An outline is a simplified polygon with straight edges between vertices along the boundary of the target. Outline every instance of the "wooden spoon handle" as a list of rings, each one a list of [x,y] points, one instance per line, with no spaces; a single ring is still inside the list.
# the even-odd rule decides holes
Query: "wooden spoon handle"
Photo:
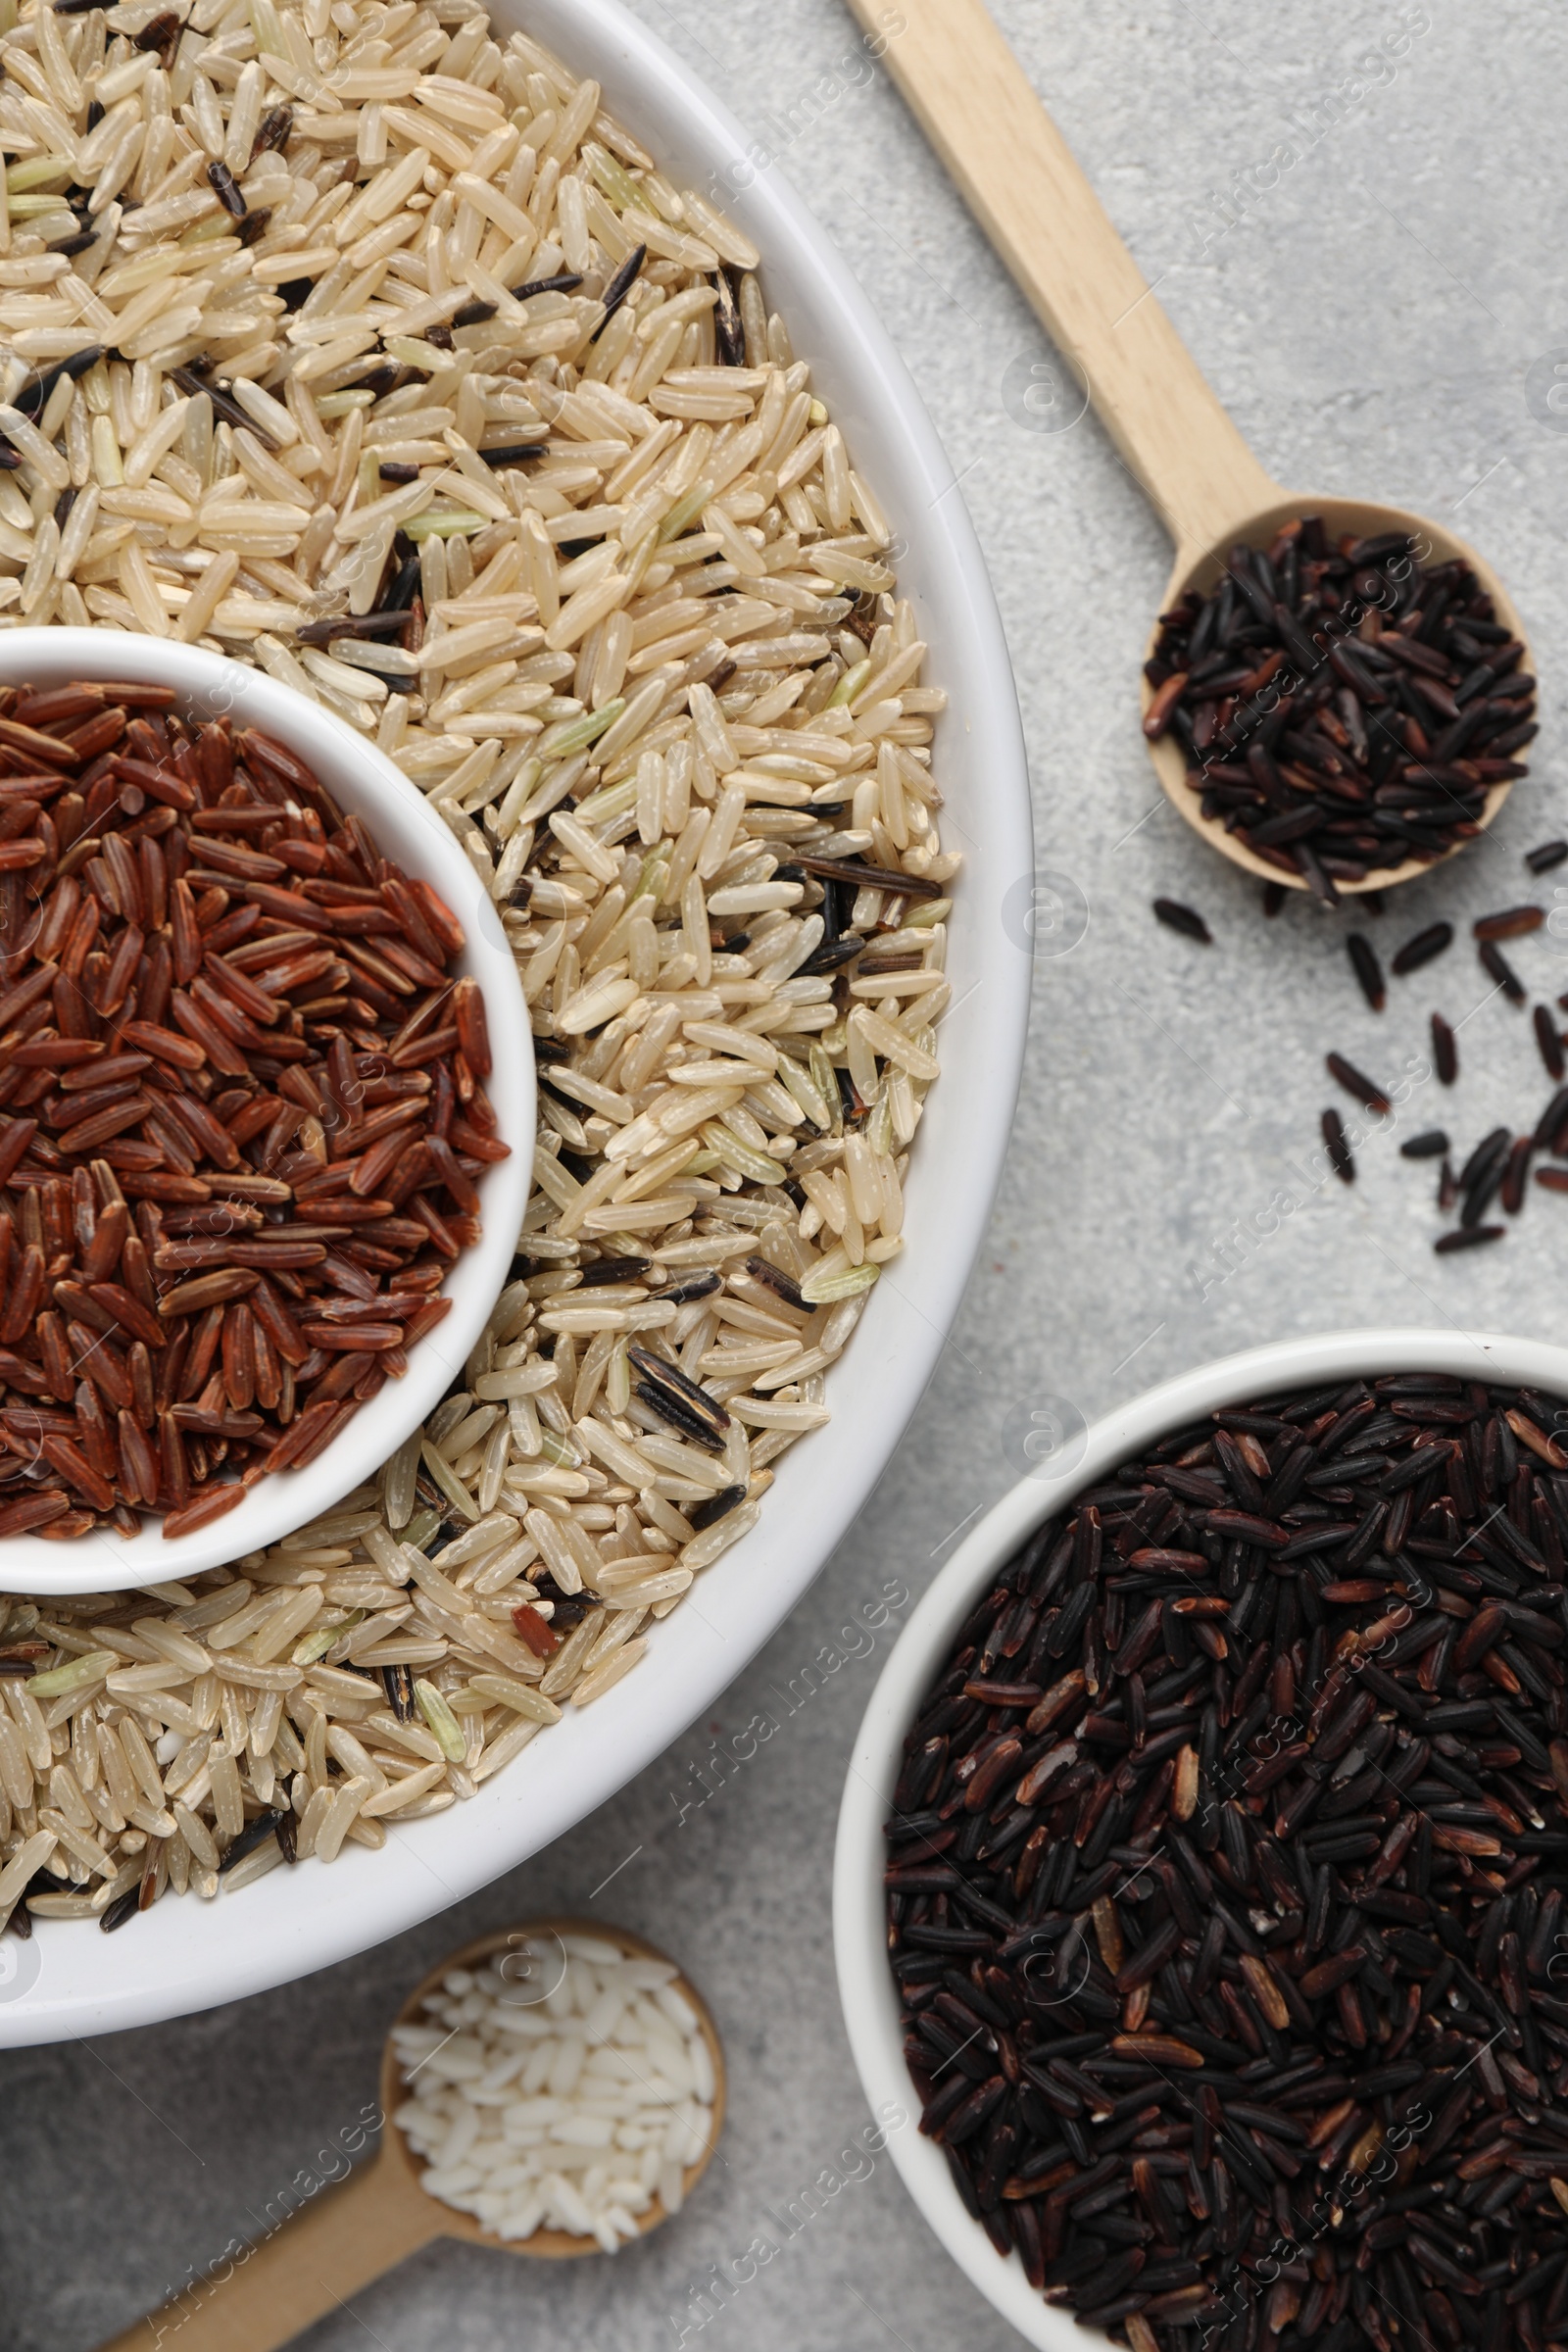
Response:
[[[1166,523],[1179,552],[1195,557],[1282,494],[1252,456],[1163,312],[981,0],[899,0],[906,29],[889,37],[882,0],[849,0],[858,21],[876,38],[883,63],[976,217],[1057,346],[1087,376],[1095,408],[1129,466]]]
[[[444,2230],[444,2211],[396,2166],[383,2159],[357,2169],[343,2185],[323,2191],[257,2242],[215,2262],[172,2302],[101,2348],[103,2352],[272,2352]]]

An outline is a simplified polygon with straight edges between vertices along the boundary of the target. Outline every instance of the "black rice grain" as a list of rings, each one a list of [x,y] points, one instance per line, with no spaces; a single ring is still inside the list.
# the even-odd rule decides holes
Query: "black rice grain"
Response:
[[[1494,1242],[1504,1238],[1505,1228],[1497,1225],[1476,1225],[1467,1227],[1461,1226],[1439,1238],[1434,1247],[1437,1253],[1447,1254]]]
[[[1407,941],[1392,959],[1392,970],[1396,975],[1403,976],[1421,967],[1446,952],[1454,937],[1454,925],[1445,920],[1430,925]]]
[[[1212,936],[1204,919],[1198,911],[1182,903],[1166,898],[1157,898],[1152,903],[1152,910],[1156,918],[1164,925],[1201,944],[1212,944]]]
[[[1494,1166],[1500,1166],[1509,1149],[1510,1137],[1507,1127],[1498,1126],[1488,1133],[1474,1149],[1464,1163],[1459,1176],[1460,1190],[1467,1194],[1479,1187]]]
[[[1458,1075],[1456,1033],[1442,1015],[1434,1012],[1431,1017],[1434,1061],[1438,1077],[1445,1086],[1452,1086]]]
[[[1522,1206],[1529,1170],[1529,1162],[1534,1146],[1532,1137],[1517,1137],[1510,1148],[1500,1185],[1499,1200],[1506,1214],[1516,1215]]]
[[[1479,957],[1484,969],[1513,1004],[1522,1005],[1527,1000],[1527,992],[1517,974],[1493,941],[1487,940],[1480,945]]]
[[[1499,940],[1528,935],[1541,927],[1544,919],[1544,910],[1537,905],[1525,905],[1477,919],[1473,925],[1473,936],[1478,940]]]
[[[1568,2004],[1552,1975],[1568,1899],[1568,1601],[1556,1398],[1449,1378],[1389,1376],[1263,1401],[1175,1434],[1035,1531],[971,1614],[909,1731],[888,1834],[888,1940],[922,2132],[942,2146],[967,2208],[1048,2299],[1144,2352],[1555,2352],[1568,2338],[1562,2201],[1568,2177]],[[1483,1226],[1439,1245],[1471,1248],[1501,1234]]]
[[[1332,1166],[1343,1183],[1348,1184],[1354,1183],[1355,1173],[1352,1152],[1339,1112],[1331,1107],[1322,1112],[1321,1130]]]
[[[1556,839],[1541,845],[1526,855],[1525,862],[1531,871],[1538,874],[1550,870],[1568,858],[1568,841]]]
[[[1537,1043],[1548,1074],[1557,1082],[1563,1080],[1565,1067],[1562,1040],[1551,1014],[1546,1006],[1538,1004],[1534,1011],[1533,1020]]]
[[[1392,1107],[1391,1101],[1381,1088],[1371,1081],[1335,1052],[1326,1055],[1326,1065],[1331,1075],[1352,1098],[1366,1108],[1379,1113],[1388,1113]]]
[[[1371,1009],[1381,1012],[1386,1003],[1386,984],[1377,956],[1369,941],[1360,933],[1349,933],[1347,939],[1347,949],[1355,977]]]
[[[1443,1156],[1448,1152],[1449,1140],[1443,1130],[1429,1130],[1405,1142],[1400,1148],[1401,1156],[1412,1159],[1420,1159]]]

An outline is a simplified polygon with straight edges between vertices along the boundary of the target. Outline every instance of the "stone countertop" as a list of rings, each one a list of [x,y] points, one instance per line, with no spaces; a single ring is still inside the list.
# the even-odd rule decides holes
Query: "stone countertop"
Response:
[[[690,1967],[727,2042],[732,2104],[718,2161],[679,2221],[614,2260],[528,2267],[462,2246],[432,2247],[318,2328],[312,2346],[400,2352],[648,2352],[684,2343],[756,2352],[1003,2351],[1017,2340],[927,2234],[884,2153],[870,2156],[830,1962],[829,1869],[844,1759],[892,1634],[963,1527],[1029,1466],[1022,1448],[1045,1415],[1093,1414],[1186,1366],[1276,1336],[1371,1323],[1446,1324],[1556,1339],[1568,1258],[1568,1202],[1538,1191],[1500,1248],[1438,1260],[1431,1168],[1400,1160],[1398,1140],[1441,1121],[1463,1152],[1493,1124],[1532,1125],[1548,1087],[1524,1013],[1491,993],[1466,935],[1476,914],[1531,897],[1564,914],[1508,950],[1536,999],[1568,989],[1568,866],[1534,883],[1522,853],[1568,825],[1561,782],[1568,415],[1547,401],[1568,334],[1562,248],[1568,163],[1558,131],[1568,28],[1544,7],[1495,0],[1483,21],[1456,0],[1340,9],[1312,0],[1265,17],[1234,0],[995,0],[998,16],[1179,328],[1265,466],[1282,480],[1393,500],[1449,522],[1487,552],[1527,618],[1543,683],[1537,766],[1485,845],[1361,924],[1384,954],[1442,913],[1461,926],[1454,948],[1370,1013],[1351,980],[1339,919],[1299,900],[1265,923],[1256,883],[1214,858],[1157,795],[1131,714],[1138,663],[1168,566],[1160,528],[1095,423],[1051,401],[1053,353],[835,0],[633,0],[640,13],[774,150],[841,244],[908,361],[951,454],[991,565],[1015,662],[1033,764],[1039,864],[1067,912],[1041,940],[1024,1098],[992,1229],[943,1363],[877,1496],[810,1594],[712,1715],[580,1830],[456,1911],[363,1958],[246,2003],[141,2033],[0,2057],[0,2352],[74,2352],[99,2343],[255,2234],[289,2183],[336,2173],[374,2086],[380,2039],[405,1991],[451,1943],[528,1914],[592,1910],[639,1929]],[[1328,1049],[1412,1090],[1392,1131],[1367,1136],[1350,1192],[1315,1164]],[[1433,1007],[1460,1027],[1461,1080],[1451,1096],[1418,1072]],[[1153,923],[1149,901],[1163,893],[1201,907],[1215,936],[1206,951]]]

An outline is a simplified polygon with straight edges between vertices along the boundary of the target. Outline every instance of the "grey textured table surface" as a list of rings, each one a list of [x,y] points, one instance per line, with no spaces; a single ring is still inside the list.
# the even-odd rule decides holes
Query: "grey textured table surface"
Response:
[[[1546,1088],[1523,1013],[1493,998],[1465,940],[1372,1017],[1351,985],[1339,925],[1299,903],[1266,925],[1254,883],[1217,861],[1156,798],[1130,713],[1137,664],[1168,562],[1158,527],[1092,420],[1053,434],[1008,395],[1050,349],[833,0],[636,0],[641,13],[773,148],[834,233],[903,348],[946,440],[992,567],[1017,670],[1034,769],[1039,857],[1089,907],[1088,932],[1069,955],[1040,957],[1024,1099],[992,1230],[949,1350],[879,1495],[810,1595],[713,1715],[574,1835],[445,1919],[293,1988],[153,2031],[0,2058],[0,2347],[67,2352],[98,2343],[220,2257],[299,2173],[321,2170],[373,2092],[379,2041],[403,1992],[452,1941],[525,1914],[578,1908],[623,1863],[601,1903],[689,1963],[727,2040],[732,2104],[719,2161],[679,2222],[618,2259],[543,2268],[453,2246],[422,2254],[309,2336],[321,2352],[675,2346],[999,2352],[1016,2341],[927,2236],[886,2157],[841,2156],[866,2122],[837,2006],[829,1942],[829,1862],[843,1763],[890,1635],[856,1630],[854,1611],[894,1580],[917,1593],[965,1521],[1018,1474],[1004,1433],[1053,1396],[1090,1415],[1183,1367],[1274,1336],[1374,1322],[1459,1324],[1556,1339],[1568,1248],[1568,1203],[1539,1192],[1501,1248],[1435,1260],[1430,1172],[1399,1160],[1394,1135],[1369,1138],[1352,1193],[1313,1170],[1327,1046],[1387,1074],[1423,1047],[1430,1008],[1464,1017],[1460,1089],[1416,1084],[1399,1132],[1444,1119],[1466,1147],[1496,1120],[1531,1121]],[[1532,895],[1521,853],[1568,821],[1559,780],[1568,575],[1560,545],[1568,441],[1543,391],[1568,329],[1561,249],[1568,162],[1558,131],[1568,27],[1542,4],[1297,5],[1264,15],[1234,0],[997,0],[999,17],[1193,350],[1266,466],[1286,482],[1379,495],[1457,523],[1507,578],[1532,631],[1544,688],[1538,763],[1490,843],[1366,926],[1388,948],[1442,912],[1460,920]],[[1538,997],[1568,987],[1568,888],[1558,929],[1519,943],[1517,964]],[[700,1804],[704,1759],[760,1711],[780,1732]],[[780,2250],[704,2325],[695,2295],[761,2234]],[[1148,902],[1162,891],[1201,906],[1216,937],[1206,952],[1154,926]],[[827,1643],[846,1660],[793,1714],[787,1687]],[[840,2184],[790,2237],[778,2217],[832,2166]],[[1404,53],[1372,83],[1360,64],[1388,33]]]

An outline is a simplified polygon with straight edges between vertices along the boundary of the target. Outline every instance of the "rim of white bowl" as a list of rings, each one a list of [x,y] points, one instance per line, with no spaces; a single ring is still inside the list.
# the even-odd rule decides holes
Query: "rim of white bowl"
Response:
[[[904,2057],[898,1999],[886,1950],[883,1830],[900,1769],[905,1736],[966,1616],[990,1580],[1039,1524],[1121,1462],[1135,1458],[1160,1436],[1247,1396],[1394,1371],[1436,1372],[1513,1386],[1535,1386],[1568,1398],[1568,1349],[1542,1343],[1456,1331],[1388,1327],[1332,1333],[1274,1343],[1196,1367],[1141,1395],[1091,1425],[1063,1470],[1023,1478],[980,1522],[925,1592],[887,1661],[862,1719],[846,1777],[835,1848],[833,1903],[835,1957],[842,2007],[859,2079],[874,2113],[898,2106],[909,2119],[888,2137],[895,2165],[924,2219],[981,2294],[1040,2352],[1087,2352],[1105,2341],[1030,2287],[1016,2252],[1004,2260],[961,2202],[942,2148],[918,2132],[919,2102]]]
[[[458,1375],[492,1311],[515,1252],[531,1173],[535,1101],[531,1030],[514,962],[495,907],[453,832],[386,755],[332,713],[263,672],[205,650],[128,633],[64,627],[0,631],[0,684],[49,685],[80,677],[172,686],[182,713],[253,725],[274,736],[311,767],[347,811],[362,813],[383,852],[436,888],[462,923],[467,942],[451,968],[479,982],[496,1064],[487,1086],[511,1158],[492,1164],[478,1180],[483,1233],[475,1246],[462,1252],[442,1288],[454,1303],[444,1320],[412,1349],[407,1373],[385,1385],[313,1463],[260,1480],[240,1505],[207,1527],[166,1542],[160,1518],[149,1515],[136,1538],[125,1541],[97,1530],[65,1544],[28,1536],[0,1540],[0,1590],[54,1595],[123,1590],[200,1573],[273,1543],[327,1510],[387,1458],[430,1413]],[[530,1042],[519,1053],[508,1048],[519,1035]]]
[[[949,946],[956,998],[944,1025],[943,1068],[916,1141],[907,1193],[908,1250],[877,1287],[831,1397],[836,1417],[783,1459],[758,1527],[703,1576],[701,1601],[655,1628],[646,1661],[586,1714],[574,1709],[466,1803],[394,1833],[379,1854],[347,1845],[334,1865],[277,1872],[231,1902],[162,1901],[111,1939],[77,1923],[38,1922],[30,1944],[0,1937],[0,1972],[21,1953],[30,1982],[0,1976],[0,2047],[130,2028],[261,1991],[375,1944],[468,1895],[560,1837],[632,1779],[711,1705],[795,1606],[871,1493],[939,1359],[987,1224],[1012,1120],[1027,1023],[1032,962],[1017,908],[1034,873],[1026,758],[1007,651],[989,577],[951,466],[902,360],[844,260],[776,166],[754,159],[750,136],[667,48],[612,0],[492,0],[497,24],[518,24],[604,85],[606,102],[670,172],[703,186],[710,170],[747,159],[748,184],[721,201],[763,253],[762,277],[871,486],[909,544],[900,560],[901,588],[931,620],[932,674],[954,697],[935,748],[966,864],[957,884]],[[624,1911],[641,1863],[631,1857],[615,1890]]]

